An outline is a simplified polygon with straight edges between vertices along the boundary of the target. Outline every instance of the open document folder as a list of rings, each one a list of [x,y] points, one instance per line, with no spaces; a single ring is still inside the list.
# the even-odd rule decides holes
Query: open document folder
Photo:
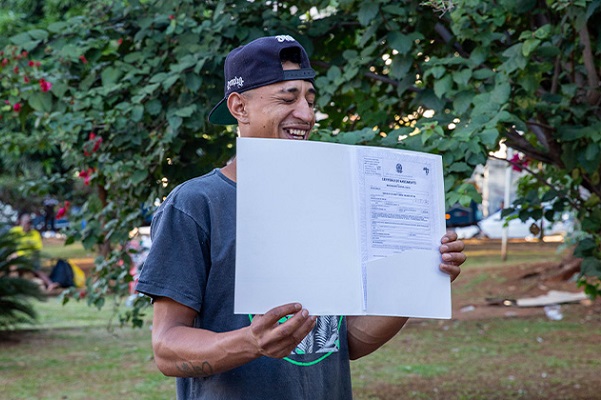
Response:
[[[262,314],[274,307],[291,302],[299,302],[313,315],[377,315],[440,318],[451,318],[450,277],[438,269],[441,258],[439,251],[440,240],[445,232],[442,163],[440,156],[396,149],[277,139],[239,138],[237,142],[237,215],[235,305],[235,313]]]

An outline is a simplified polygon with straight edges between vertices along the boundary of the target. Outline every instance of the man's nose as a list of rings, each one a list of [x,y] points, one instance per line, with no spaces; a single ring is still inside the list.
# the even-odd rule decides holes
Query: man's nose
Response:
[[[306,99],[302,99],[297,103],[297,107],[295,109],[294,116],[308,123],[312,121],[314,116],[314,108],[309,103]]]

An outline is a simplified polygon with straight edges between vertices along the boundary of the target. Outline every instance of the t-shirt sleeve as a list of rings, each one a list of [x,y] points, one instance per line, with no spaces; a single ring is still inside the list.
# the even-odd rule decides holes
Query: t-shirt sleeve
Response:
[[[179,303],[198,311],[200,310],[210,262],[208,237],[205,231],[193,218],[172,205],[168,205],[154,216],[152,224],[152,243],[148,256],[143,265],[137,285],[136,290],[153,298],[158,297],[167,297]]]

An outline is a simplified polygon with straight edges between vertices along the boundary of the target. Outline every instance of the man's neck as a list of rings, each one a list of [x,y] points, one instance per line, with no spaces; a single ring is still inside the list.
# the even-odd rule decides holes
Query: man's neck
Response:
[[[225,176],[235,182],[236,182],[236,159],[234,156],[234,159],[224,167],[220,170]]]

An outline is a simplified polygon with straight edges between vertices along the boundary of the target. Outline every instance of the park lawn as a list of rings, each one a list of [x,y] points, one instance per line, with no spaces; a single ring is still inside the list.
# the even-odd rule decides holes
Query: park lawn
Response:
[[[143,329],[120,327],[112,306],[108,305],[99,311],[83,302],[70,301],[64,307],[59,298],[54,297],[36,305],[39,315],[39,324],[26,329],[13,332],[0,343],[0,385],[3,389],[0,398],[12,399],[115,399],[161,399],[174,398],[175,389],[174,380],[162,375],[154,365],[151,346],[151,335],[149,320]]]
[[[601,366],[598,351],[600,344],[601,319],[600,306],[562,305],[563,320],[551,321],[542,314],[534,316],[507,318],[461,319],[462,313],[456,313],[453,320],[412,319],[403,330],[380,350],[351,364],[354,400],[441,399],[584,399],[601,398],[601,384],[597,376]],[[35,305],[40,315],[39,324],[0,337],[0,383],[2,399],[160,399],[175,398],[174,379],[162,375],[154,365],[150,340],[151,309],[145,317],[143,329],[120,328],[109,300],[103,310],[88,307],[85,302],[70,301],[64,307],[56,296],[47,301]],[[490,273],[499,261],[504,269],[522,267],[532,258],[537,261],[550,258],[554,261],[561,259],[561,255],[548,246],[513,246],[508,262],[500,261],[498,255],[481,245],[467,246],[474,264],[466,266],[466,274],[454,284],[454,296],[482,296],[478,291],[485,283],[493,287],[507,285],[504,279],[492,279]]]

